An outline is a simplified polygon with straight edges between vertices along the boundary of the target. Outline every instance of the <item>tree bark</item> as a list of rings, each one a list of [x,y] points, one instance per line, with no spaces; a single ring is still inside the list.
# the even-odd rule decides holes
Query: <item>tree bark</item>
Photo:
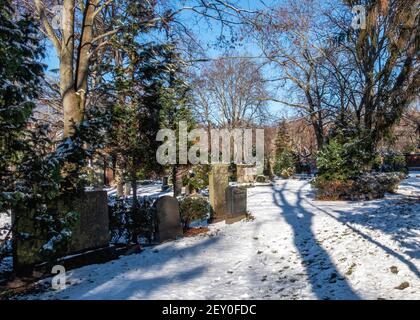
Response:
[[[173,165],[172,177],[173,185],[174,197],[180,196],[182,192],[182,188],[183,184],[182,179],[182,171],[180,167],[181,166],[176,165],[174,167]]]
[[[123,197],[124,195],[124,183],[125,185],[124,176],[124,172],[121,164],[121,160],[119,156],[118,155],[116,159],[115,174],[115,181],[117,188],[117,197]]]
[[[81,119],[79,108],[79,100],[76,94],[74,83],[74,69],[73,65],[74,43],[74,13],[75,11],[74,0],[64,0],[63,5],[63,30],[62,35],[61,50],[58,54],[60,59],[60,91],[63,102],[64,118],[64,137],[71,136],[74,132],[74,124],[79,122]]]

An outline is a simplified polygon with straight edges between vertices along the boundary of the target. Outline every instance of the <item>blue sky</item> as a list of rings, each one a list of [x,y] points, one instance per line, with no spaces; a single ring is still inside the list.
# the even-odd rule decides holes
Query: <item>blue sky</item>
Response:
[[[195,23],[198,17],[197,14],[188,11],[180,17],[184,21],[192,28],[195,34],[199,37],[200,41],[207,50],[206,55],[212,58],[225,55],[224,49],[216,47],[218,37],[220,34],[220,24],[213,22],[209,25],[206,21],[202,20]],[[59,62],[56,51],[51,42],[47,40],[45,43],[46,49],[46,55],[43,62],[47,65],[47,73],[53,76],[58,76],[58,73],[54,74],[52,71],[59,68]],[[281,4],[282,0],[254,0],[239,0],[237,6],[248,10],[252,10],[264,8],[264,5],[269,5],[274,3]],[[259,51],[256,45],[249,41],[244,41],[241,46],[237,46],[235,50],[238,55],[259,56]],[[269,103],[272,113],[284,112],[286,110],[276,103]],[[264,73],[267,78],[271,78],[275,77],[271,68],[265,68]],[[281,95],[284,95],[280,92],[277,92]],[[226,33],[226,37],[230,34]]]

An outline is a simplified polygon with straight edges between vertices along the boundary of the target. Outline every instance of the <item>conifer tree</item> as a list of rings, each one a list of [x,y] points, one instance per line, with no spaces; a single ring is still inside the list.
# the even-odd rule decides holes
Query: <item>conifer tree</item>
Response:
[[[12,193],[14,186],[16,167],[20,162],[25,146],[25,141],[27,130],[35,104],[34,103],[40,88],[41,78],[43,74],[43,65],[37,61],[42,57],[43,51],[36,36],[35,24],[28,16],[16,20],[10,2],[6,0],[0,0],[0,128],[1,135],[0,140],[0,212],[10,207],[15,199],[16,194]]]

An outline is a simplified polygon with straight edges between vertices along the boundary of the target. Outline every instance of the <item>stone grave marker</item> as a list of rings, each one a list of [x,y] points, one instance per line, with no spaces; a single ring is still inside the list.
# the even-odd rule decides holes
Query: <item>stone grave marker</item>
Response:
[[[169,178],[168,176],[164,176],[162,179],[162,191],[166,191],[169,190]]]
[[[238,187],[228,187],[226,190],[226,194],[227,206],[228,210],[227,223],[231,222],[235,222],[240,220],[246,217],[247,213],[247,189]]]
[[[245,165],[237,165],[237,181],[239,184],[248,183],[253,183],[255,182],[256,174],[256,170],[255,166]]]
[[[183,231],[182,227],[178,200],[176,198],[169,196],[165,196],[158,199],[155,204],[156,208],[156,238],[158,242],[175,239],[183,235]]]
[[[229,185],[229,174],[228,165],[220,164],[217,165],[213,165],[211,171],[209,175],[209,195],[212,214],[212,218],[213,222],[221,221],[225,219],[228,211],[226,201],[226,190]]]
[[[79,212],[80,217],[76,224],[73,228],[71,238],[67,247],[57,254],[57,258],[76,253],[108,246],[109,244],[109,223],[107,191],[91,191],[86,193],[79,198],[74,200],[69,206],[73,211]],[[17,232],[36,235],[36,239],[29,241],[24,239],[14,238],[13,243],[14,267],[16,271],[27,269],[44,261],[40,254],[41,247],[46,244],[47,239],[43,239],[44,235],[34,226],[34,214],[23,215],[18,220],[13,212],[13,219],[16,223]],[[58,212],[64,212],[65,208],[63,201],[58,201]]]
[[[107,191],[94,191],[92,192],[88,192],[81,198],[74,202],[74,206],[76,211],[80,212],[80,219],[73,229],[73,233],[69,251],[72,252],[76,252],[108,246],[109,244],[109,221]]]
[[[132,192],[132,188],[131,183],[126,183],[124,186],[124,195],[127,196],[131,196]]]

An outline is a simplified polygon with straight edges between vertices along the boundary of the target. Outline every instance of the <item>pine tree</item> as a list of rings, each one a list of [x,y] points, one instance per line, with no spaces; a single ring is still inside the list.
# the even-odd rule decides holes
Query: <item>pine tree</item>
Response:
[[[36,30],[33,21],[26,16],[16,20],[10,2],[5,0],[0,0],[0,122],[0,200],[0,213],[11,208],[19,195],[14,192],[14,183],[16,179],[16,168],[21,162],[23,153],[27,148],[26,140],[28,135],[28,127],[35,104],[34,103],[40,88],[43,71],[43,65],[37,61],[42,57],[43,51],[36,36]]]
[[[191,109],[192,98],[189,84],[185,81],[184,73],[185,63],[176,48],[176,43],[170,41],[164,48],[164,56],[165,70],[167,70],[167,80],[161,91],[161,100],[162,108],[160,114],[161,127],[165,129],[170,129],[176,132],[177,143],[178,145],[179,122],[186,122],[189,130],[193,128],[195,122]],[[186,165],[172,165],[172,178],[175,197],[180,195],[183,184],[183,180],[186,170]],[[179,149],[177,145],[177,153]]]
[[[287,178],[292,175],[295,171],[295,162],[294,155],[290,146],[290,139],[287,133],[287,127],[284,121],[280,123],[278,130],[276,142],[276,158],[274,168],[274,173],[279,176]]]
[[[36,99],[41,88],[44,67],[39,61],[44,51],[40,45],[37,25],[27,16],[20,17],[14,14],[9,2],[0,0],[0,68],[1,72],[0,83],[0,130],[2,134],[0,141],[0,212],[12,211],[14,215],[14,224],[11,229],[15,242],[31,251],[28,254],[36,254],[45,259],[53,258],[58,254],[64,253],[71,234],[72,226],[76,221],[78,214],[72,210],[71,205],[74,198],[84,191],[85,184],[82,173],[87,159],[101,142],[102,122],[103,118],[93,110],[86,114],[85,120],[75,127],[75,135],[57,143],[57,147],[50,139],[48,127],[37,123],[33,115]]]

